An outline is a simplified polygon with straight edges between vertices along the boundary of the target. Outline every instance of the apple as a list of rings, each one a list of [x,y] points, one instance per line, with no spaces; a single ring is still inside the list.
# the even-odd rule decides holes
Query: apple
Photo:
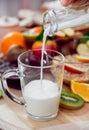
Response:
[[[34,42],[31,49],[33,50],[37,50],[39,51],[34,51],[35,54],[39,56],[41,56],[42,43],[42,41],[38,41]]]
[[[89,46],[88,48],[87,44],[83,43],[79,44],[78,44],[77,48],[77,52],[80,56],[81,55],[89,57]]]
[[[58,45],[55,41],[49,40],[47,40],[46,43],[46,49],[48,49],[58,51]]]
[[[71,28],[68,28],[64,29],[55,33],[54,36],[54,38],[61,39],[59,38],[63,38],[67,36],[69,37],[74,36],[75,33],[73,29]]]
[[[45,44],[45,49],[48,49],[58,51],[58,45],[55,41],[49,40],[47,40]],[[37,49],[38,49],[40,50],[36,52],[37,54],[37,55],[41,56],[42,44],[43,44],[42,41],[38,41],[34,42],[32,46],[32,50]]]
[[[54,34],[54,38],[57,39],[64,38],[65,37],[65,33],[61,31],[59,31]]]
[[[67,29],[63,29],[63,31],[67,37],[68,35],[69,37],[74,36],[75,33],[73,29],[71,28],[65,28]]]
[[[85,71],[79,68],[72,65],[68,64],[65,63],[64,65],[64,69],[72,73],[75,73],[80,74],[85,72]]]

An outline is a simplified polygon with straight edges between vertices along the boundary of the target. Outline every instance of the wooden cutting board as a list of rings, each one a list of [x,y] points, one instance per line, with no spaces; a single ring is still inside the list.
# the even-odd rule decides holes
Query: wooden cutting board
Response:
[[[59,115],[54,119],[50,121],[46,122],[41,122],[35,121],[31,119],[28,117],[24,108],[24,106],[19,105],[13,102],[4,95],[4,96],[0,101],[0,127],[4,129],[5,130],[23,130],[55,130],[53,129],[58,130],[88,130],[89,128],[89,103],[85,103],[85,104],[81,109],[77,110],[68,110],[60,108],[59,109]],[[11,89],[12,92],[18,95],[21,95],[20,90]]]

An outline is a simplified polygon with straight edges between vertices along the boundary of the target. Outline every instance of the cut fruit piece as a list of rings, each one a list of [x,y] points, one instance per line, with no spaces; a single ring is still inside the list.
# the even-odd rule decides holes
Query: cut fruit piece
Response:
[[[64,65],[64,69],[72,73],[75,73],[80,74],[85,72],[87,71],[85,71],[80,68],[76,67],[73,65],[72,65],[65,63]]]
[[[88,47],[89,49],[89,39],[86,43],[86,44]]]
[[[65,90],[63,90],[61,94],[60,107],[68,109],[73,109],[71,110],[77,109],[83,106],[84,104],[84,100],[79,96],[78,95],[71,92],[69,92]]]
[[[27,31],[23,33],[24,39],[25,37],[26,42],[35,41],[35,40],[41,33],[43,28],[41,27],[43,26],[40,26],[32,28]]]
[[[42,31],[42,26],[39,26],[35,27],[29,30],[29,33],[36,34],[40,34]]]
[[[64,35],[70,36],[74,36],[74,34],[75,34],[73,29],[71,28],[67,28],[62,31],[66,34]]]
[[[85,56],[89,56],[89,47],[85,44],[82,43],[78,45],[77,50],[78,54]]]
[[[2,94],[3,94],[2,90],[0,88],[0,98],[2,98]]]
[[[29,33],[29,31],[26,32],[24,32],[23,35],[26,41],[26,42],[33,41],[34,41],[37,36],[39,35],[34,33],[34,34]]]
[[[77,94],[83,98],[85,100],[83,101],[89,102],[89,84],[85,83],[83,83],[77,82],[72,80],[71,83],[71,88],[73,93]]]
[[[65,33],[61,31],[59,31],[55,33],[54,36],[55,38],[59,39],[60,38],[64,38],[65,37]]]
[[[80,55],[76,55],[75,58],[76,60],[84,63],[89,63],[89,57]]]

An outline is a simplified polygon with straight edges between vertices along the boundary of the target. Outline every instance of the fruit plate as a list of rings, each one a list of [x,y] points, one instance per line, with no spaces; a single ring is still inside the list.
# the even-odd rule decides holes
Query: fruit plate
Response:
[[[83,62],[87,61],[87,63],[83,63],[76,60],[75,59],[76,55],[66,55],[65,58],[67,61],[66,63],[65,61],[64,68],[64,83],[69,86],[70,80],[74,80],[76,81],[89,83],[89,57],[87,60],[86,58],[81,60],[85,61]],[[17,66],[17,61],[12,62],[8,61],[5,61],[3,56],[2,58],[1,56],[0,61],[0,75],[1,75],[8,69],[17,69],[18,65]],[[8,86],[12,88],[19,89],[21,89],[20,82],[19,78],[15,76],[11,77],[10,76],[7,80]],[[78,55],[77,58],[79,61]],[[14,81],[14,85],[13,83]]]

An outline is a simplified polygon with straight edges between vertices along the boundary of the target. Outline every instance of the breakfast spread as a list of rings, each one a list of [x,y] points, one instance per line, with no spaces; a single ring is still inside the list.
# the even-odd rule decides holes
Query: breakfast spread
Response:
[[[22,5],[21,5],[19,10],[17,16],[12,17],[8,16],[0,17],[0,78],[0,106],[1,104],[0,111],[0,115],[1,119],[0,124],[0,128],[4,126],[8,128],[5,129],[9,129],[9,124],[12,130],[16,127],[18,129],[56,129],[64,125],[65,130],[69,124],[69,129],[73,129],[73,125],[82,128],[88,127],[89,121],[88,117],[89,113],[88,111],[89,105],[89,23],[81,26],[71,27],[68,21],[69,26],[66,28],[55,33],[49,36],[47,30],[43,27],[44,23],[43,13],[48,10],[53,10],[57,9],[63,11],[65,7],[60,5],[62,4],[58,1],[49,1],[39,0],[42,5],[40,11],[34,11],[29,9],[26,9],[29,5],[32,6],[32,0],[28,5],[27,1],[22,1]],[[58,115],[54,113],[58,113],[60,115],[52,121],[43,122],[38,121],[46,121],[46,117],[52,119]],[[60,55],[56,57],[55,52],[59,54],[64,54],[63,63]],[[62,13],[61,17],[66,17],[65,13],[61,12]],[[67,18],[72,20],[71,15],[69,14]],[[17,7],[13,6],[13,10],[17,11]],[[50,24],[50,19],[48,19],[47,25]],[[66,12],[66,14],[70,13],[73,11],[68,9],[70,12]],[[55,20],[60,24],[61,20]],[[53,50],[53,53],[47,51],[49,50]],[[9,97],[14,103],[10,101],[7,97]],[[51,23],[51,28],[49,29],[54,29]],[[29,54],[27,52],[31,52],[31,55]],[[39,122],[33,121],[35,119]],[[32,51],[37,50],[35,53]],[[36,1],[34,1],[36,7]],[[51,73],[52,77],[49,77]],[[18,105],[19,104],[24,105],[22,106]],[[37,70],[35,69],[37,65]],[[17,106],[15,103],[18,103]],[[26,111],[23,109],[26,108]],[[26,54],[26,56],[22,54]]]
[[[65,55],[64,72],[64,83],[68,85],[66,86],[70,86],[72,92],[63,91],[62,94],[60,105],[61,107],[69,109],[75,109],[79,108],[83,106],[84,102],[89,102],[88,97],[85,99],[83,94],[79,94],[79,92],[75,90],[75,85],[73,84],[78,84],[75,82],[78,82],[79,86],[86,86],[79,83],[89,83],[89,57],[89,28],[88,26],[86,30],[86,28],[80,29],[69,28],[62,30],[61,30],[56,33],[51,37],[47,37],[46,45],[46,49],[52,49],[56,51],[58,51],[64,54]],[[38,16],[36,20],[36,18],[34,18],[35,12],[30,11],[22,11],[24,10],[20,11],[18,15],[19,19],[12,20],[11,18],[4,18],[5,22],[2,23],[5,25],[3,25],[5,29],[7,28],[6,26],[10,27],[16,24],[17,30],[12,29],[10,32],[8,32],[1,37],[0,48],[0,54],[1,52],[0,61],[0,75],[8,69],[17,68],[17,59],[19,55],[20,54],[25,51],[30,49],[32,50],[37,49],[41,49],[42,47],[43,31],[41,14],[39,13],[36,15]],[[12,25],[9,23],[14,20],[14,21]],[[36,54],[40,56],[41,52],[40,52]],[[29,14],[32,17],[28,18]],[[20,21],[18,26],[18,20]],[[8,25],[6,22],[8,22],[9,21]],[[21,31],[18,30],[21,29]],[[51,71],[54,72],[54,70]],[[87,29],[87,33],[86,31]]]

